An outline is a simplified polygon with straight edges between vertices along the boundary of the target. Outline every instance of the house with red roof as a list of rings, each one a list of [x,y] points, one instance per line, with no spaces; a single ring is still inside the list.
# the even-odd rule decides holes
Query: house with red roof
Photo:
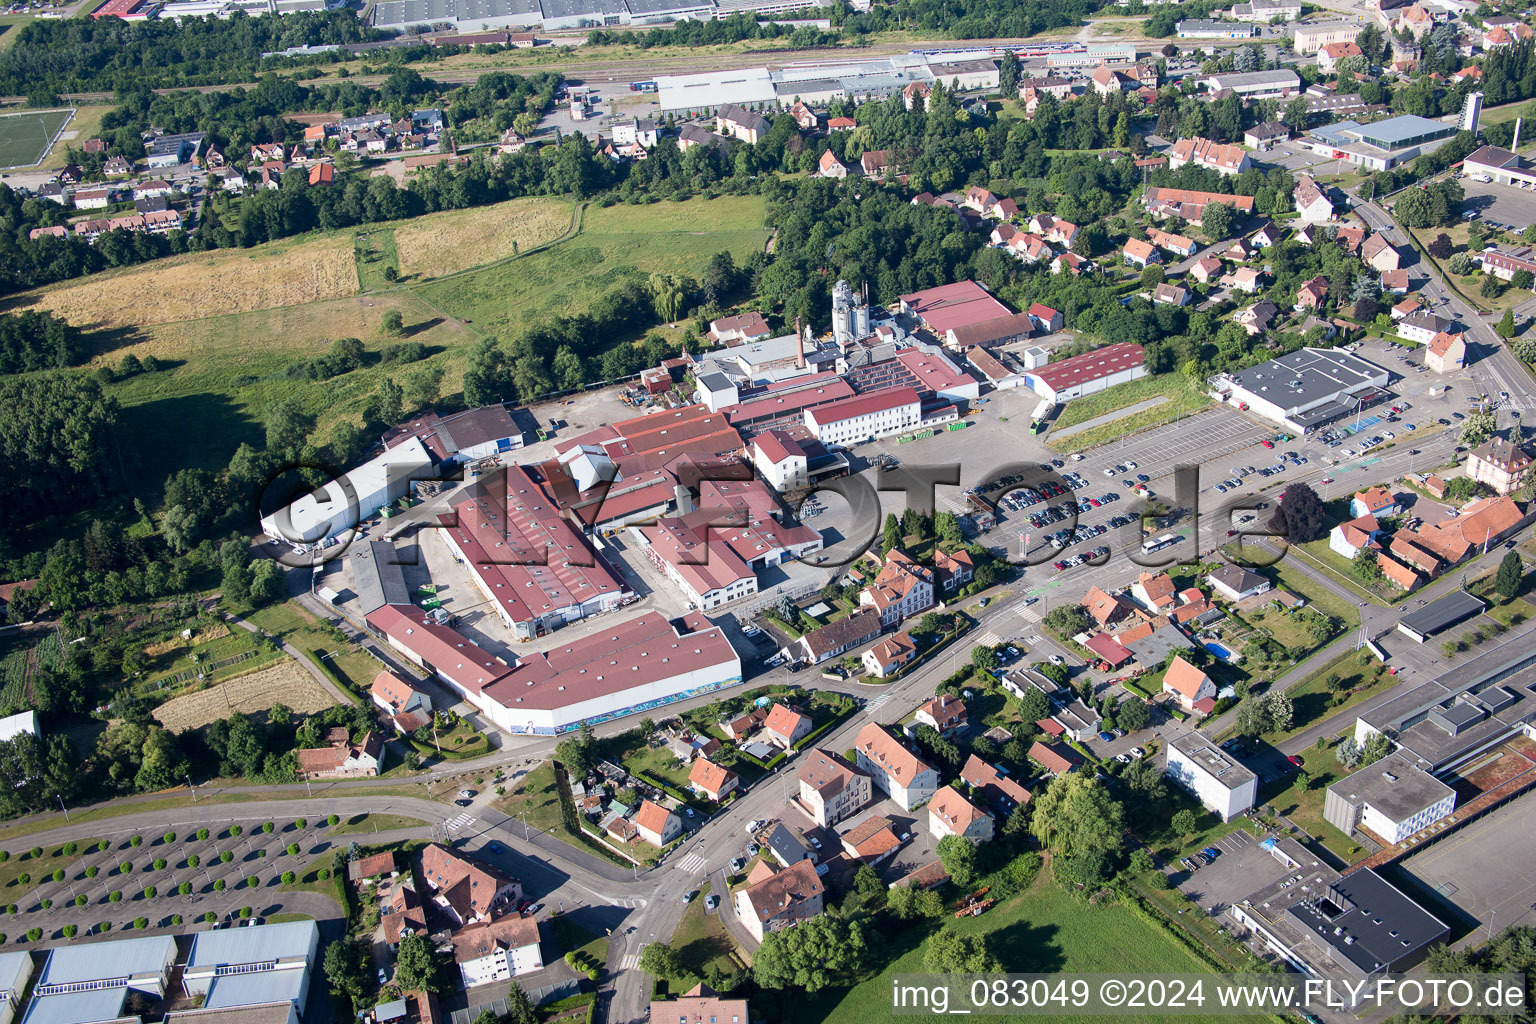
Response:
[[[1117,669],[1135,659],[1133,653],[1108,634],[1098,633],[1089,640],[1085,646],[1109,670]]]
[[[374,704],[385,714],[390,717],[397,731],[403,735],[431,722],[432,714],[432,705],[430,697],[393,673],[386,670],[378,673],[370,688],[370,695]]]
[[[1196,702],[1208,698],[1214,702],[1217,690],[1215,684],[1205,672],[1184,659],[1181,655],[1175,655],[1164,675],[1162,692],[1172,694],[1177,702],[1186,710],[1194,710]]]
[[[1381,549],[1376,537],[1382,532],[1381,526],[1373,515],[1367,514],[1335,526],[1329,533],[1329,546],[1331,550],[1345,558],[1352,559],[1363,549],[1368,548]]]
[[[906,632],[899,632],[881,640],[862,654],[861,660],[867,671],[878,678],[884,678],[910,661],[917,654],[916,644]]]
[[[631,818],[639,837],[657,848],[665,847],[682,833],[682,821],[676,814],[650,799],[644,799]]]
[[[1162,264],[1163,260],[1160,250],[1149,242],[1139,239],[1132,238],[1127,240],[1123,248],[1124,261],[1143,268],[1152,263]]]
[[[966,798],[958,789],[947,786],[941,788],[930,801],[928,807],[929,831],[938,841],[949,836],[958,836],[976,843],[992,838],[995,822],[991,815]]]
[[[1064,318],[1061,312],[1037,302],[1029,307],[1027,313],[1038,329],[1043,332],[1054,332],[1062,330],[1064,326]]]
[[[359,743],[351,743],[346,728],[339,727],[331,730],[327,737],[327,747],[296,750],[297,768],[301,776],[308,779],[346,778],[377,776],[385,753],[382,738],[370,730]]]
[[[1080,604],[1082,609],[1092,622],[1102,628],[1106,628],[1132,614],[1133,610],[1119,595],[1110,595],[1094,584],[1085,594]]]
[[[1059,744],[1036,741],[1027,752],[1027,757],[1055,777],[1061,777],[1075,770],[1081,763],[1081,758],[1071,749]]]
[[[969,788],[973,798],[980,800],[1004,814],[1032,799],[1030,793],[1004,771],[981,759],[976,754],[971,754],[961,770],[959,778]]]
[[[941,694],[918,706],[914,716],[914,723],[932,727],[942,736],[947,737],[965,728],[968,722],[968,713],[965,703],[961,698],[947,694]]]
[[[1383,577],[1405,593],[1410,593],[1423,584],[1424,579],[1417,570],[1404,564],[1385,554],[1378,554],[1377,563],[1382,572]]]
[[[1176,587],[1171,577],[1165,572],[1155,573],[1142,572],[1131,588],[1131,594],[1142,606],[1155,615],[1169,613],[1177,604]]]
[[[911,810],[927,801],[938,789],[940,782],[938,773],[909,750],[877,722],[869,722],[857,734],[854,747],[858,768],[868,775],[874,787],[884,792],[904,810]]]
[[[769,742],[786,750],[791,750],[796,742],[812,731],[813,725],[811,718],[780,703],[774,703],[763,725]]]
[[[740,777],[732,771],[704,757],[698,757],[692,762],[689,775],[689,787],[696,793],[718,803],[740,788]]]
[[[1351,499],[1350,508],[1351,514],[1356,517],[1371,515],[1378,517],[1396,515],[1402,510],[1393,494],[1385,487],[1373,486],[1356,493]]]

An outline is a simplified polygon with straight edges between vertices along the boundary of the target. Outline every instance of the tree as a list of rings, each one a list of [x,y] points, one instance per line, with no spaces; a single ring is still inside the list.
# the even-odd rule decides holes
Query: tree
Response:
[[[1016,55],[1010,50],[1006,50],[999,64],[1000,82],[1000,91],[1003,96],[1017,96],[1020,74],[1020,65]]]
[[[1495,332],[1502,337],[1507,338],[1512,338],[1517,332],[1517,327],[1514,319],[1513,308],[1505,309],[1504,315],[1495,327]]]
[[[1306,99],[1298,96],[1287,104],[1282,118],[1283,122],[1291,131],[1300,133],[1306,130],[1310,115],[1310,109]]]
[[[1195,814],[1187,808],[1177,811],[1171,818],[1170,825],[1176,834],[1182,837],[1193,833],[1197,827],[1197,820]]]
[[[508,1024],[537,1024],[539,1017],[530,999],[515,981],[510,984],[508,995],[508,1008],[505,1020]]]
[[[898,920],[908,920],[922,918],[942,918],[946,911],[943,899],[934,891],[916,886],[899,886],[889,891],[886,907]]]
[[[435,949],[426,936],[418,933],[402,938],[397,950],[394,979],[403,991],[421,991],[439,992],[443,990],[442,971]]]
[[[1499,297],[1505,289],[1505,285],[1495,276],[1489,275],[1484,277],[1479,288],[1480,297],[1492,299]]]
[[[792,927],[767,933],[753,960],[751,973],[758,986],[769,989],[794,989],[808,993],[847,983],[864,970],[869,956],[868,938],[862,922],[845,920],[832,914],[823,914]]]
[[[1366,547],[1361,547],[1351,561],[1351,570],[1355,577],[1365,583],[1377,583],[1383,578],[1383,571],[1379,562],[1376,551]]]
[[[894,549],[900,549],[902,542],[902,537],[899,522],[894,513],[888,513],[883,523],[882,555],[887,554]]]
[[[1099,850],[1109,857],[1117,854],[1123,842],[1123,809],[1110,796],[1107,790],[1090,774],[1072,773],[1054,780],[1035,801],[1031,819],[1031,829],[1039,843],[1057,854],[1070,857],[1090,850]]]
[[[986,934],[960,935],[948,928],[944,928],[928,939],[924,953],[924,965],[926,970],[937,973],[988,973],[1000,971],[1002,967],[995,955],[989,950]]]
[[[1460,443],[1469,447],[1477,447],[1492,437],[1497,427],[1494,415],[1491,411],[1470,412],[1463,421],[1459,436]]]
[[[1454,249],[1452,241],[1448,235],[1441,232],[1430,242],[1427,248],[1430,255],[1440,260],[1447,260],[1453,255]]]
[[[1119,702],[1116,708],[1116,716],[1119,727],[1129,733],[1137,732],[1147,727],[1150,722],[1151,713],[1148,704],[1139,698],[1133,698]]]
[[[1050,713],[1049,701],[1041,691],[1034,687],[1026,687],[1020,702],[1020,711],[1025,722],[1035,722],[1040,721],[1048,717]]]
[[[1210,203],[1204,209],[1202,216],[1202,229],[1209,238],[1217,241],[1232,237],[1237,223],[1235,212],[1232,207],[1222,203]]]
[[[1316,539],[1322,535],[1325,521],[1325,510],[1320,498],[1310,485],[1303,483],[1289,485],[1282,495],[1270,523],[1271,529],[1293,543],[1301,543]]]
[[[403,332],[404,325],[401,313],[396,310],[389,310],[383,316],[381,322],[381,328],[385,333],[398,336]]]
[[[638,965],[642,971],[657,978],[673,978],[679,976],[684,970],[681,958],[675,950],[664,942],[651,942],[643,948]]]
[[[1523,575],[1523,563],[1517,552],[1510,550],[1502,559],[1497,570],[1494,583],[1494,590],[1505,603],[1514,598],[1518,592]]]
[[[963,837],[951,835],[939,840],[936,850],[944,867],[958,887],[967,888],[975,878],[977,867],[977,850],[975,844]]]
[[[1531,290],[1536,282],[1536,276],[1529,270],[1522,269],[1514,272],[1510,280],[1511,286],[1517,289]]]
[[[1473,259],[1470,253],[1463,251],[1454,254],[1449,260],[1448,269],[1454,274],[1463,276],[1472,272],[1474,265]]]
[[[366,944],[349,937],[345,937],[327,946],[323,961],[323,969],[332,991],[349,999],[355,1007],[364,998],[364,988],[368,978],[368,968],[370,961],[370,950]],[[190,887],[184,885],[189,892]]]
[[[598,759],[597,742],[589,726],[584,720],[575,736],[568,737],[557,744],[556,757],[575,778],[583,778],[596,766]]]
[[[972,666],[980,670],[993,670],[997,668],[999,660],[995,649],[989,646],[979,645],[972,648],[971,655]]]
[[[1158,285],[1164,283],[1165,277],[1162,266],[1158,264],[1150,264],[1143,269],[1140,279],[1142,288],[1153,289]]]

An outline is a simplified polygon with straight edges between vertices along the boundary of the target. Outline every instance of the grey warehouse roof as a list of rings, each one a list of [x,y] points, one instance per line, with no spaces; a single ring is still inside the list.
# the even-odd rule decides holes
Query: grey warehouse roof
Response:
[[[1328,888],[1326,897],[1291,906],[1288,913],[1311,933],[1312,937],[1330,946],[1336,955],[1350,961],[1366,975],[1389,967],[1416,951],[1448,934],[1449,928],[1371,869],[1362,869],[1337,879]]]
[[[413,604],[412,593],[404,578],[405,557],[398,553],[394,544],[387,541],[372,541],[355,549],[349,561],[353,580],[353,588],[359,597],[363,615],[389,604]]]
[[[176,951],[174,937],[167,935],[69,945],[51,949],[37,981],[39,987],[155,975],[160,975],[174,959]]]
[[[1299,408],[1368,386],[1384,372],[1373,364],[1338,349],[1305,348],[1232,374],[1232,379],[1246,390],[1266,397],[1278,406]]]
[[[200,932],[195,935],[187,958],[187,971],[202,967],[240,965],[306,958],[318,944],[318,924],[314,921],[299,921],[286,923]]]
[[[1454,132],[1454,126],[1415,115],[1402,115],[1359,127],[1352,130],[1363,142],[1388,150],[1428,138],[1437,138]]]
[[[307,981],[307,969],[284,969],[241,974],[223,975],[214,979],[207,996],[205,1006],[212,1009],[230,1009],[278,1000],[297,1002],[302,998]]]
[[[1421,634],[1429,636],[1481,612],[1485,606],[1481,600],[1461,590],[1456,590],[1431,604],[1401,618],[1400,624]]]
[[[42,997],[34,997],[28,1005],[21,1024],[92,1024],[123,1019],[128,990],[125,986],[105,989],[94,989]]]

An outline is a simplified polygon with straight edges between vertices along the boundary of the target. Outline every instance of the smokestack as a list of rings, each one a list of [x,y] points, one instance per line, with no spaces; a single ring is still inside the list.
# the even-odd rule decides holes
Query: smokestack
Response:
[[[804,347],[804,336],[802,330],[801,318],[797,316],[795,324],[797,359],[797,367],[801,369],[805,369],[806,365]]]
[[[1517,118],[1511,149],[1511,152],[1518,152],[1518,146],[1522,122],[1523,118]]]

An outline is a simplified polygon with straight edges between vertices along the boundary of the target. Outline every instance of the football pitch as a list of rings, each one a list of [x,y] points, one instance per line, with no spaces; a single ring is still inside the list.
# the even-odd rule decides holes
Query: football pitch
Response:
[[[28,167],[38,164],[48,155],[54,141],[74,114],[74,109],[64,109],[29,111],[0,115],[0,169]]]

